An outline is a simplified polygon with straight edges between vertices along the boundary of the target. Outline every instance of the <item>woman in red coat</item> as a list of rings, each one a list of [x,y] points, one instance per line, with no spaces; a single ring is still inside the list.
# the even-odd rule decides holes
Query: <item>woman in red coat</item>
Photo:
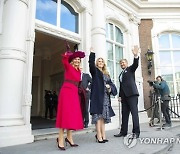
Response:
[[[59,131],[59,136],[57,139],[58,144],[58,148],[61,150],[65,150],[64,145],[64,129],[68,130],[67,131],[67,136],[65,139],[66,144],[68,143],[73,147],[77,147],[78,145],[73,142],[72,134],[72,130],[76,130],[83,129],[83,122],[81,109],[79,96],[78,93],[78,86],[79,82],[81,79],[81,73],[80,68],[81,58],[84,58],[85,56],[84,52],[78,51],[76,52],[66,52],[66,53],[62,55],[62,64],[63,62],[65,72],[64,73],[64,82],[60,91],[58,98],[58,109],[56,121],[56,127],[61,129]]]

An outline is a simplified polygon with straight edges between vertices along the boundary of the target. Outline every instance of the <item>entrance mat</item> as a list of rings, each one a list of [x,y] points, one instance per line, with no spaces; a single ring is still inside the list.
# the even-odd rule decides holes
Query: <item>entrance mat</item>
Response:
[[[47,119],[43,117],[37,116],[39,117],[35,116],[37,117],[31,117],[31,121],[30,119],[32,126],[32,130],[41,129],[51,128],[55,128],[55,125],[56,119]]]

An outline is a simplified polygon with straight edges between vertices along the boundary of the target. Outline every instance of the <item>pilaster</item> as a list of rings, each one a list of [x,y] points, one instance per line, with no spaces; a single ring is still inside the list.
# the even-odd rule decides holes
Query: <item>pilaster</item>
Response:
[[[30,122],[31,121],[27,122],[23,114],[23,105],[25,101],[27,102],[31,101],[31,96],[26,95],[26,100],[24,94],[25,72],[27,60],[27,42],[26,44],[27,36],[27,32],[28,26],[27,22],[29,18],[28,19],[29,0],[4,0],[3,7],[2,22],[3,24],[2,33],[0,36],[0,80],[0,140],[0,147],[32,142],[33,141],[33,137],[31,133],[31,127]],[[29,114],[30,117],[30,111]]]

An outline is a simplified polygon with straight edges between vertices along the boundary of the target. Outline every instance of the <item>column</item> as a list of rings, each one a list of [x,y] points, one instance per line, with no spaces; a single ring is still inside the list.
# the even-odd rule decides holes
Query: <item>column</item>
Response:
[[[85,55],[86,55],[82,62],[83,62],[82,64],[83,70],[85,73],[89,73],[89,61],[88,63],[89,59],[90,47],[92,46],[91,39],[91,32],[92,24],[91,26],[92,20],[92,11],[90,11],[90,10],[86,8],[82,13],[82,20],[83,18],[82,22],[83,28],[81,30],[82,35],[82,39],[81,46],[78,48],[83,50],[85,51]]]
[[[31,131],[26,122],[23,116],[23,110],[22,106],[24,101],[25,65],[27,61],[27,46],[26,42],[28,25],[27,24],[28,18],[29,0],[5,0],[3,5],[2,28],[2,32],[0,36],[0,96],[0,147],[7,146],[24,143],[28,143],[33,141],[33,136],[31,135]]]
[[[106,60],[107,60],[106,45],[106,35],[105,24],[104,7],[104,0],[92,0],[92,9],[93,13],[92,18],[92,46],[94,49],[96,53],[96,57],[102,57]]]

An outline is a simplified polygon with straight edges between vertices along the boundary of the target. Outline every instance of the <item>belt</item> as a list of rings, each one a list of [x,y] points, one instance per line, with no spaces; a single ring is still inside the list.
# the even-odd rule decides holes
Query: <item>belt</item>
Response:
[[[67,79],[63,82],[66,82],[71,83],[78,87],[79,83],[78,81],[68,80]]]

